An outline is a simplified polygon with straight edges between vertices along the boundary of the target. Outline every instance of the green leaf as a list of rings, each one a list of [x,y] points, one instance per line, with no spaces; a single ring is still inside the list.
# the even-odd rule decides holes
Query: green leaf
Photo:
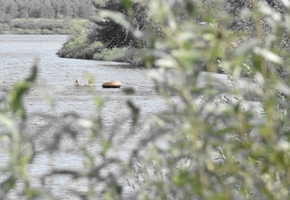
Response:
[[[274,63],[281,64],[283,63],[283,59],[281,57],[274,53],[266,49],[258,48],[260,47],[255,47],[254,50],[255,53]]]
[[[111,146],[111,141],[104,141],[102,144],[104,152],[105,155],[106,153],[109,149]]]
[[[8,179],[1,184],[1,188],[3,189],[5,193],[9,192],[13,187],[14,189],[14,186],[17,180],[12,174]]]
[[[25,93],[31,88],[36,78],[37,74],[37,63],[38,61],[36,59],[35,63],[32,68],[32,72],[31,76],[27,78],[24,82],[20,82],[16,83],[8,96],[11,97],[8,99],[12,102],[10,102],[13,113],[17,116],[19,115],[20,116],[24,119],[26,119],[26,115],[24,107],[22,103],[22,98]]]
[[[130,95],[130,94],[134,94],[135,92],[136,91],[132,88],[127,88],[123,90],[125,94]]]
[[[104,101],[103,100],[100,96],[96,96],[95,98],[97,105],[99,109],[103,106]]]
[[[180,174],[175,175],[173,178],[173,182],[177,185],[181,187],[182,187],[186,184],[190,182],[190,173],[186,170],[182,170],[178,173]]]
[[[32,72],[31,76],[26,79],[26,82],[34,82],[36,79],[38,72],[38,66],[39,60],[37,57],[37,60],[36,58],[32,67]]]
[[[132,4],[133,4],[131,0],[123,0],[124,5],[128,8],[132,6]]]
[[[33,190],[30,190],[32,198],[36,197],[40,195],[41,195],[41,191],[35,189],[31,189]]]
[[[186,9],[189,15],[190,14],[192,17],[195,13],[195,6],[193,2],[188,1],[184,2],[186,3]]]
[[[0,122],[4,124],[8,131],[13,134],[18,133],[17,125],[16,125],[15,121],[8,117],[7,115],[0,113]]]
[[[133,125],[137,125],[136,124],[139,118],[139,115],[140,109],[134,105],[131,101],[127,101],[127,104],[131,110],[132,111]]]
[[[87,74],[88,84],[94,84],[94,76],[93,78],[92,74]]]

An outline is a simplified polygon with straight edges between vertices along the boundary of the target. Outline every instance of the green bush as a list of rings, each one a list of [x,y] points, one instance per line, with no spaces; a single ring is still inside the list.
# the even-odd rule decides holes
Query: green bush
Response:
[[[125,47],[121,48],[104,48],[99,51],[95,51],[97,52],[93,55],[93,59],[96,60],[102,60],[109,61],[122,62],[129,63],[133,66],[144,66],[144,57],[143,59],[144,54],[141,52],[144,52],[144,49],[141,49],[129,47]]]
[[[113,49],[104,48],[102,51],[95,53],[93,58],[96,60],[106,60],[110,61],[113,60],[119,62],[124,62],[124,57],[126,53],[127,50],[128,52],[128,48],[111,48]]]
[[[92,43],[91,44],[87,42],[86,36],[88,32],[88,27],[87,29],[88,23],[86,22],[81,22],[77,21],[73,23],[72,32],[68,40],[63,46],[57,53],[60,57],[71,58],[88,59],[92,59],[95,52],[98,51],[103,48],[103,45],[98,42]]]
[[[101,52],[104,48],[103,44],[99,42],[95,42],[91,44],[90,44],[86,47],[85,48],[83,53],[86,60],[87,59],[93,59],[95,52]]]
[[[92,44],[88,44],[85,39],[77,38],[76,37],[73,41],[71,40],[65,44],[65,48],[64,48],[57,53],[60,57],[71,58],[88,59],[92,59],[95,53],[95,52],[99,52],[103,50],[104,47],[103,46],[100,42],[96,42]]]

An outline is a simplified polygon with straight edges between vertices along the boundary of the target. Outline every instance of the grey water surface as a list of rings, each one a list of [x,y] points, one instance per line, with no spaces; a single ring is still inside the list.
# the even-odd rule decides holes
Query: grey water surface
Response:
[[[29,117],[25,132],[35,139],[37,154],[32,164],[28,166],[29,176],[33,187],[43,190],[43,184],[40,180],[45,175],[56,169],[78,170],[83,168],[84,161],[80,149],[82,144],[87,143],[91,146],[91,152],[95,152],[97,161],[102,158],[97,155],[101,148],[99,143],[89,144],[90,139],[84,129],[79,130],[79,145],[66,135],[61,141],[62,151],[52,154],[43,151],[47,144],[53,140],[53,134],[61,132],[55,121],[42,116],[62,116],[66,113],[74,113],[86,119],[93,119],[101,115],[105,128],[109,132],[118,132],[117,145],[109,152],[112,157],[117,157],[124,160],[128,159],[132,150],[143,136],[142,128],[129,139],[126,135],[130,128],[130,111],[126,103],[129,99],[140,108],[141,123],[146,121],[147,117],[166,109],[166,103],[155,91],[153,82],[147,74],[149,70],[142,68],[133,68],[129,65],[124,63],[59,58],[56,53],[66,41],[68,36],[60,35],[0,35],[0,97],[4,96],[12,87],[15,83],[23,80],[29,76],[34,60],[39,58],[39,72],[37,78],[37,83],[24,98],[24,105]],[[80,199],[76,196],[70,194],[72,189],[82,193],[87,193],[89,182],[85,179],[72,180],[71,176],[59,176],[49,179],[46,187],[56,199]],[[5,167],[9,160],[8,152],[9,146],[4,142],[0,142],[0,168]],[[101,84],[109,80],[118,80],[123,84],[121,89],[103,89]],[[91,93],[91,90],[105,101],[101,114],[97,112],[95,99]],[[74,85],[76,79],[80,80],[82,84],[87,84],[87,74],[91,74],[95,81],[93,87],[79,86]],[[5,199],[19,199],[17,191],[11,191]],[[134,94],[128,96],[124,93],[123,88],[131,88],[135,90]],[[133,191],[124,183],[124,193],[129,193]],[[7,178],[8,174],[0,174],[0,183]],[[19,182],[17,186],[20,191],[24,184]],[[48,95],[53,101],[51,102],[45,100]],[[68,119],[63,119],[63,123],[70,123]],[[113,167],[109,171],[118,170]],[[117,131],[115,125],[119,122]]]
[[[121,159],[125,164],[130,158],[134,149],[138,149],[141,141],[146,137],[146,132],[150,131],[147,125],[150,121],[151,116],[167,110],[168,106],[165,99],[160,96],[155,90],[154,83],[148,75],[157,69],[134,68],[125,63],[60,58],[55,54],[67,40],[67,36],[57,35],[0,35],[0,98],[4,96],[12,87],[15,83],[23,80],[29,76],[35,58],[39,59],[39,72],[37,78],[37,84],[25,96],[23,101],[28,115],[28,121],[22,130],[34,141],[37,154],[32,164],[28,166],[29,178],[34,188],[41,189],[47,189],[55,199],[82,199],[72,193],[72,190],[81,194],[87,194],[91,182],[85,178],[72,179],[69,175],[60,175],[48,178],[42,183],[40,179],[54,170],[79,170],[84,169],[85,164],[82,148],[83,143],[87,145],[96,165],[102,162],[102,141],[114,134],[115,138],[112,147],[108,153],[109,157]],[[241,103],[245,110],[251,110],[258,114],[256,118],[260,119],[260,114],[263,110],[260,102],[254,100],[251,89],[255,90],[257,86],[250,80],[245,79],[233,81],[230,75],[201,72],[197,80],[197,87],[207,87],[209,78],[211,83],[220,93],[212,103],[208,102],[204,114],[218,109],[221,102]],[[93,119],[101,118],[104,126],[105,133],[100,133],[94,141],[85,127],[91,126],[86,119]],[[132,131],[131,111],[127,104],[128,100],[141,110],[138,129]],[[5,167],[9,160],[9,144],[4,140],[0,141],[0,168]],[[53,140],[55,135],[61,135],[59,150],[50,155],[45,149]],[[102,89],[102,83],[109,80],[118,80],[123,84],[121,89]],[[125,179],[121,179],[119,184],[123,187],[124,200],[134,193],[134,189],[130,187]],[[66,125],[77,133],[77,142],[68,135],[61,136],[66,130],[61,128],[60,124]],[[111,165],[101,172],[100,176],[107,177],[108,173],[118,174],[119,170],[118,166]],[[94,79],[94,86],[75,86],[75,80],[79,79],[82,84],[87,84],[87,74],[91,74]],[[227,94],[229,88],[239,87],[245,93],[241,97]],[[101,191],[106,184],[106,180],[101,183],[96,182],[94,190],[100,195],[98,199],[103,199]],[[96,101],[92,92],[102,98],[104,102],[101,112],[97,111]],[[10,192],[6,199],[20,199],[16,190]],[[200,96],[195,99],[197,105],[203,107],[206,97]],[[182,109],[182,100],[173,95],[171,100]],[[72,113],[84,119],[84,121],[77,120],[67,117],[66,113]],[[128,95],[123,91],[128,88],[134,89],[135,93]],[[6,179],[9,174],[1,173],[0,178],[0,183]],[[23,183],[19,181],[16,186],[20,192],[23,187]],[[47,97],[51,97],[52,101],[46,101]],[[56,115],[57,118],[49,118]],[[160,146],[165,144],[161,142]]]

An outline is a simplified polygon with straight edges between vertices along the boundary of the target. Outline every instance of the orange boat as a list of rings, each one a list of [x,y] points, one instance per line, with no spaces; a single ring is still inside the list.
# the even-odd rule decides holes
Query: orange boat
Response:
[[[123,85],[122,84],[120,81],[116,81],[112,80],[113,81],[108,81],[102,84],[102,87],[105,88],[119,88]]]

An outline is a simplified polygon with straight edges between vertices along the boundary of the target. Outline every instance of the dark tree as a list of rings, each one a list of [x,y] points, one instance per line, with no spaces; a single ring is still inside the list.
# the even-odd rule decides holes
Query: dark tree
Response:
[[[131,46],[135,47],[140,46],[141,42],[134,37],[130,30],[127,29],[109,18],[105,18],[101,20],[92,20],[96,25],[92,32],[89,34],[88,38],[90,42],[99,41],[105,45],[105,47],[109,48],[118,47]],[[130,8],[132,12],[130,12],[125,5],[121,2],[114,0],[109,0],[104,4],[100,4],[94,3],[95,8],[96,6],[97,12],[101,9],[104,10],[118,11],[126,16],[128,21],[129,21],[134,29],[138,29],[140,30],[144,29],[146,22],[146,8],[142,5],[138,3],[133,3],[132,7]]]

